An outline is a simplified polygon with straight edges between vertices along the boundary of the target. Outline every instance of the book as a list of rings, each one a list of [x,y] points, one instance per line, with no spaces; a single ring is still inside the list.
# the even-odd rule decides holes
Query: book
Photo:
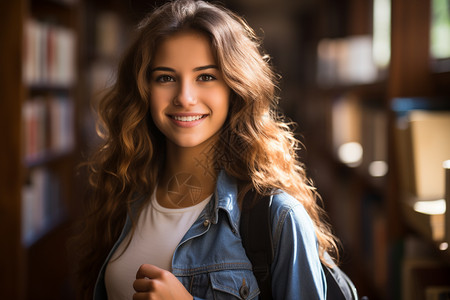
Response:
[[[400,186],[401,206],[403,217],[408,225],[418,233],[432,241],[439,243],[440,247],[447,241],[448,230],[445,229],[446,207],[445,199],[446,195],[446,179],[443,164],[450,156],[450,102],[445,99],[405,98],[397,98],[392,101],[392,108],[396,116],[396,120],[394,136],[395,140],[396,156]]]
[[[392,108],[396,116],[396,123],[394,135],[396,142],[396,155],[400,172],[401,185],[401,189],[406,198],[415,198],[421,200],[432,200],[443,199],[445,191],[443,162],[450,159],[450,102],[446,99],[404,98],[397,98],[392,101]]]
[[[46,86],[69,87],[74,83],[76,71],[76,40],[74,31],[64,27],[36,20],[30,18],[26,23],[24,27],[24,39],[23,44],[24,48],[23,55],[23,80],[25,84],[32,86]]]
[[[47,115],[46,102],[44,97],[37,97],[25,102],[22,108],[22,113],[24,133],[23,132],[24,144],[24,155],[25,161],[32,161],[41,159],[45,154],[47,143]]]
[[[66,213],[66,206],[63,200],[61,190],[61,186],[59,178],[48,169],[43,167],[38,167],[30,170],[25,184],[22,189],[22,244],[29,246],[59,223]]]
[[[53,96],[49,98],[50,134],[51,134],[50,141],[50,151],[54,153],[64,153],[73,149],[75,143],[74,112],[73,101],[69,98],[65,96]]]
[[[375,178],[383,178],[389,172],[388,161],[388,117],[385,111],[381,108],[379,104],[365,103],[363,106],[361,111],[362,115],[362,121],[361,138],[363,150],[363,155],[361,167],[364,175],[368,175],[371,180],[372,184],[382,188],[384,183],[382,180],[375,181]]]
[[[409,129],[411,137],[411,144],[413,160],[412,162],[414,169],[415,178],[414,185],[414,195],[421,199],[443,199],[445,192],[445,179],[443,166],[443,162],[450,159],[450,111],[429,111],[415,110],[410,112],[409,117]]]
[[[74,104],[72,99],[65,95],[49,95],[47,96],[37,96],[24,102],[22,109],[23,127],[24,160],[27,165],[31,165],[37,162],[50,157],[57,156],[70,152],[74,147],[75,143]]]
[[[321,86],[328,86],[354,84],[366,84],[374,82],[378,79],[378,70],[373,58],[372,36],[368,35],[359,35],[340,38],[333,39],[327,38],[322,40],[318,43],[317,52],[318,59],[317,68],[317,83]]]
[[[362,161],[361,131],[362,117],[360,102],[356,95],[350,94],[346,94],[334,100],[332,108],[332,134],[333,150],[338,160],[351,167],[356,167],[360,165]]]

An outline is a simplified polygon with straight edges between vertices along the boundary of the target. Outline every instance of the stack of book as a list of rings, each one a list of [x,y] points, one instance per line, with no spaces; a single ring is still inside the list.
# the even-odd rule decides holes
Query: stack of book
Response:
[[[22,191],[22,243],[27,246],[31,245],[35,241],[57,225],[63,218],[66,212],[66,205],[62,202],[61,191],[61,182],[53,173],[46,168],[42,167],[34,168],[30,171],[27,179]]]
[[[445,199],[446,189],[446,182],[444,162],[450,159],[450,107],[446,102],[435,99],[422,99],[400,98],[393,101],[393,109],[397,116],[397,121],[395,130],[397,157],[399,165],[401,184],[401,190],[403,197],[403,206],[406,219],[409,225],[425,236],[438,243],[447,242],[445,238],[446,234],[445,225],[446,203]]]
[[[75,69],[76,64],[75,60],[76,46],[75,35],[73,30],[48,23],[39,21],[33,19],[29,19],[25,26],[24,38],[23,69],[23,78],[25,83],[30,86],[50,86],[67,87],[72,85],[75,79],[76,70]]]
[[[41,96],[25,101],[23,108],[24,140],[24,157],[26,165],[30,165],[43,159],[63,154],[69,152],[73,149],[75,141],[74,132],[74,112],[73,101],[66,96],[58,96],[54,95],[45,97]]]

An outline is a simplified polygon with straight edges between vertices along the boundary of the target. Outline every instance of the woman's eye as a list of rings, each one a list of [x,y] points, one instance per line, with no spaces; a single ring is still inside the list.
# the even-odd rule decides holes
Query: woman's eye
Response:
[[[168,75],[161,75],[156,78],[157,83],[158,82],[164,83],[168,82],[172,82],[175,81],[173,77]]]
[[[216,79],[214,76],[207,74],[203,74],[199,76],[198,79],[200,81],[212,81]]]

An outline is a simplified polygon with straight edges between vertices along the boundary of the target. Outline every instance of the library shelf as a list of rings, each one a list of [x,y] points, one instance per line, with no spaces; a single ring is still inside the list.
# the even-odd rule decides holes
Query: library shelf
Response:
[[[75,167],[78,163],[76,118],[77,114],[77,93],[80,28],[80,1],[19,0],[15,1],[1,1],[0,11],[7,12],[1,19],[0,53],[2,68],[0,95],[1,138],[6,141],[1,148],[0,189],[0,225],[4,239],[1,248],[0,299],[70,299],[70,273],[66,253],[66,245],[71,224],[74,217],[73,209],[77,192],[75,186]]]

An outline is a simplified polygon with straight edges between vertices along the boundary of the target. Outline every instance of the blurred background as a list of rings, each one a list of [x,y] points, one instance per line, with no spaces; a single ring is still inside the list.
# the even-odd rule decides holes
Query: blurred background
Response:
[[[271,56],[276,70],[281,76],[281,110],[298,125],[296,132],[304,145],[300,156],[319,191],[335,233],[342,241],[342,267],[355,283],[361,296],[368,296],[370,300],[385,299],[450,299],[450,218],[446,208],[450,195],[450,56],[450,1],[444,0],[223,0],[223,4],[242,15],[263,39],[263,47]],[[80,214],[87,184],[85,174],[76,167],[98,142],[95,132],[95,117],[92,106],[104,89],[114,82],[115,67],[122,52],[133,35],[132,30],[145,13],[164,0],[17,0],[0,2],[0,137],[3,141],[0,151],[0,299],[73,299],[66,245],[73,223]]]

